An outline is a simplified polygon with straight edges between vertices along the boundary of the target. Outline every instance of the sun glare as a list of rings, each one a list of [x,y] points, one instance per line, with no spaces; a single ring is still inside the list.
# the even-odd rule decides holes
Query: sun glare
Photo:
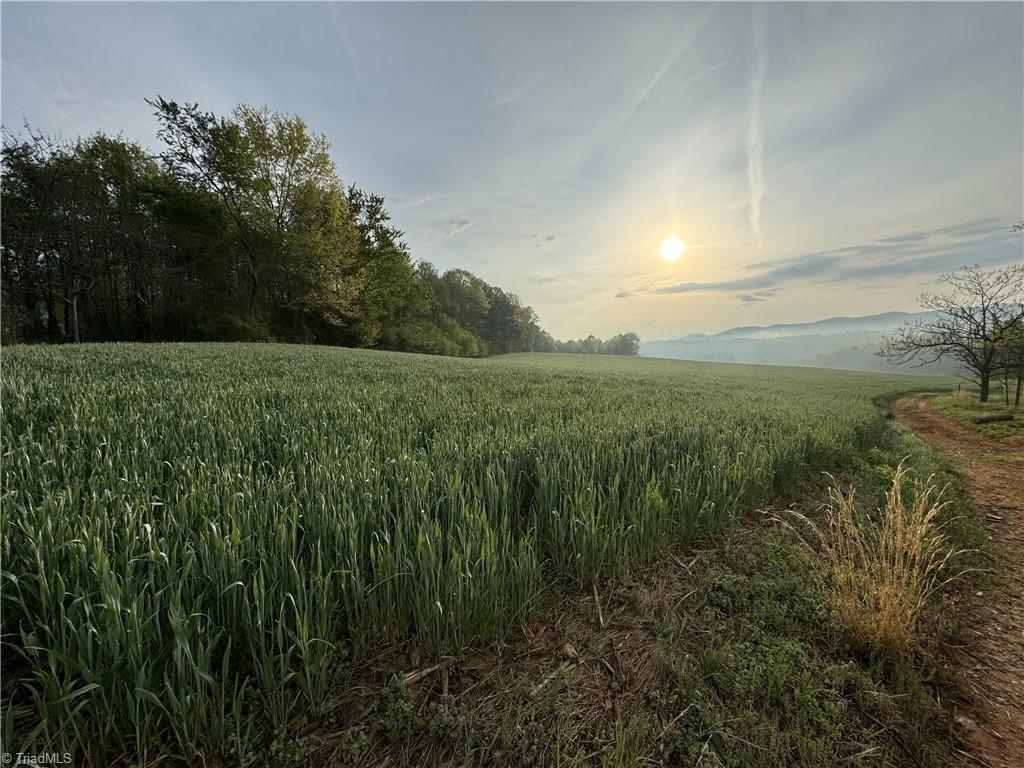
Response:
[[[669,235],[662,243],[659,249],[660,257],[671,264],[677,261],[686,249],[686,245],[680,238],[675,235]]]

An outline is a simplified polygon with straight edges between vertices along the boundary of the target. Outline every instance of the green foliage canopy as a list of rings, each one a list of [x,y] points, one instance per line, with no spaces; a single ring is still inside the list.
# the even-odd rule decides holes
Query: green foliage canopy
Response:
[[[325,136],[312,132],[301,118],[243,104],[226,117],[158,97],[152,101],[163,151],[152,157],[138,144],[102,134],[72,141],[48,137],[29,128],[25,137],[5,132],[2,153],[3,242],[3,341],[242,340],[309,342],[469,356],[556,348],[532,309],[515,296],[460,268],[440,274],[431,264],[414,262],[401,230],[393,225],[383,197],[342,183]]]

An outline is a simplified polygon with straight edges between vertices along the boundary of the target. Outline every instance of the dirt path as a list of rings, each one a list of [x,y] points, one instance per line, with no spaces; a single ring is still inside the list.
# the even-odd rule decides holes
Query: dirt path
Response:
[[[895,417],[924,438],[953,465],[963,478],[971,505],[983,518],[991,536],[1001,544],[1004,553],[1005,587],[992,599],[985,598],[972,608],[968,623],[968,638],[973,640],[964,651],[963,680],[974,695],[971,707],[959,713],[958,721],[964,729],[966,740],[973,745],[984,764],[997,768],[1018,768],[1024,765],[1024,447],[1000,443],[948,421],[930,410],[926,399],[905,398],[894,405]]]

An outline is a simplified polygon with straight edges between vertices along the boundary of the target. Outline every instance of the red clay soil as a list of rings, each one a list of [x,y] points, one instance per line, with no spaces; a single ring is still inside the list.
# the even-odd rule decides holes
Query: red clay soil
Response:
[[[963,683],[973,694],[971,704],[956,714],[966,740],[982,763],[993,768],[1021,768],[1024,764],[1024,446],[996,441],[951,422],[930,410],[926,399],[906,398],[895,403],[894,413],[901,422],[915,431],[952,464],[964,481],[970,505],[983,518],[991,536],[999,543],[1006,577],[998,595],[979,595],[966,623],[968,645],[964,652]]]

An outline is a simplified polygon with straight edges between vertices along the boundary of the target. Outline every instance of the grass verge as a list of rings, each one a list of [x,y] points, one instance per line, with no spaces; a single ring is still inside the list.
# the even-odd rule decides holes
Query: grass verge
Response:
[[[995,440],[1011,438],[1024,439],[1024,408],[1015,408],[1012,404],[1012,392],[1009,404],[998,393],[987,403],[980,403],[975,393],[964,390],[959,393],[931,398],[929,402],[931,408],[944,417]],[[1010,421],[1002,421],[979,424],[974,423],[975,418],[1010,413],[1015,417]]]

